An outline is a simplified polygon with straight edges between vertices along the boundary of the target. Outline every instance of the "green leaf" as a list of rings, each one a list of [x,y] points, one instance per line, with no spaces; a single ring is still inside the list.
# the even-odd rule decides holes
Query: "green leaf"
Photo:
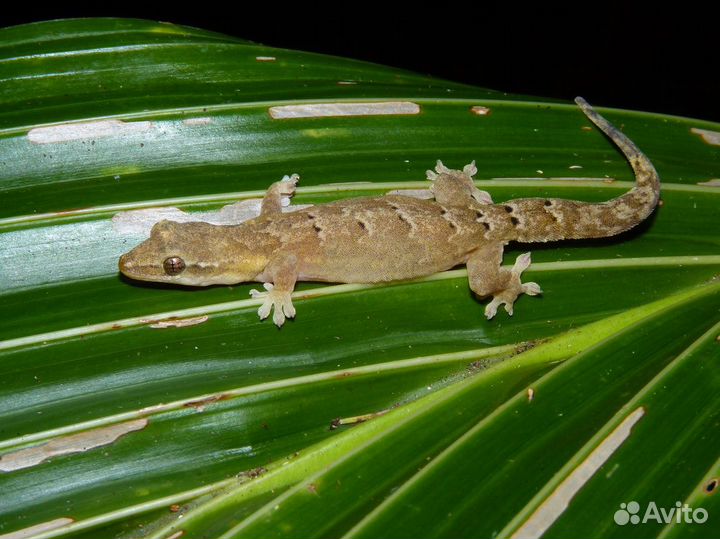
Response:
[[[574,106],[474,88],[367,63],[269,47],[197,29],[137,20],[81,19],[39,23],[0,30],[0,503],[0,534],[23,531],[45,537],[305,537],[702,537],[718,535],[719,420],[720,242],[717,225],[720,167],[717,123],[645,113],[599,109],[649,155],[663,178],[662,207],[635,231],[611,239],[534,245],[529,278],[542,284],[544,297],[520,299],[514,316],[486,321],[461,269],[393,285],[301,284],[295,294],[298,317],[279,330],[258,319],[249,284],[196,290],[130,282],[117,274],[117,259],[143,238],[119,233],[110,219],[119,212],[165,205],[197,213],[261,195],[270,183],[294,171],[303,177],[294,203],[313,203],[426,186],[424,173],[439,158],[454,168],[477,159],[479,185],[497,200],[533,196],[602,201],[630,189],[634,176],[622,157]],[[630,501],[670,509],[683,504],[710,515],[706,522],[615,524],[614,514]],[[359,115],[317,116],[318,105],[344,106],[366,103]],[[275,107],[313,105],[316,117],[280,118]],[[151,327],[166,318],[193,319],[195,324],[162,329]],[[529,246],[510,245],[508,263]]]

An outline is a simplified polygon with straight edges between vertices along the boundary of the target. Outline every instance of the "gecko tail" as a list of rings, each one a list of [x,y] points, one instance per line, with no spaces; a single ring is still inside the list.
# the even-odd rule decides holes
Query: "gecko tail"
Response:
[[[603,117],[596,112],[583,98],[579,96],[575,98],[575,102],[585,114],[623,153],[635,174],[636,184],[632,190],[609,203],[633,204],[638,210],[639,221],[643,220],[650,215],[658,203],[660,194],[660,178],[650,159],[624,134]]]
[[[521,226],[516,227],[517,240],[523,242],[540,242],[567,239],[578,239],[607,237],[619,234],[632,228],[647,218],[653,211],[659,201],[660,189],[660,179],[649,158],[624,134],[598,113],[580,96],[574,100],[586,116],[621,150],[634,172],[636,181],[635,186],[627,193],[603,203],[591,203],[560,199],[519,199],[508,202],[517,208],[517,214],[527,216]]]

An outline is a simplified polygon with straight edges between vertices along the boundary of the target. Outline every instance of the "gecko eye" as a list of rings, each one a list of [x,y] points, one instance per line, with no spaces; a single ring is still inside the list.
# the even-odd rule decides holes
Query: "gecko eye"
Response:
[[[186,267],[185,263],[182,258],[174,256],[173,257],[169,257],[164,260],[163,265],[164,270],[167,275],[177,275],[181,273]]]

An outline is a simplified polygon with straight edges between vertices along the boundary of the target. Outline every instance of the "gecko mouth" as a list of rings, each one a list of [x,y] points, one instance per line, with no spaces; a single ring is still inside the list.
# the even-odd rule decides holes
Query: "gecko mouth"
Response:
[[[138,280],[142,280],[136,269],[130,261],[127,255],[122,255],[119,260],[118,265],[119,271],[125,276],[131,279]]]
[[[138,266],[132,262],[131,258],[128,253],[121,256],[118,262],[118,267],[120,272],[127,277],[136,280],[148,280],[142,276],[144,275],[143,266]]]

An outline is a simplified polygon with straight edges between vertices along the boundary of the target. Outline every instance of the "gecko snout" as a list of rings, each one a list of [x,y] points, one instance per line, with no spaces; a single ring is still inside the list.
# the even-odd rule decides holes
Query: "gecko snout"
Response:
[[[118,268],[120,272],[128,276],[130,276],[129,274],[130,270],[130,266],[128,254],[126,253],[121,256],[118,263]]]
[[[123,254],[119,259],[118,264],[118,268],[120,272],[124,273],[124,270],[126,266],[127,255]]]

